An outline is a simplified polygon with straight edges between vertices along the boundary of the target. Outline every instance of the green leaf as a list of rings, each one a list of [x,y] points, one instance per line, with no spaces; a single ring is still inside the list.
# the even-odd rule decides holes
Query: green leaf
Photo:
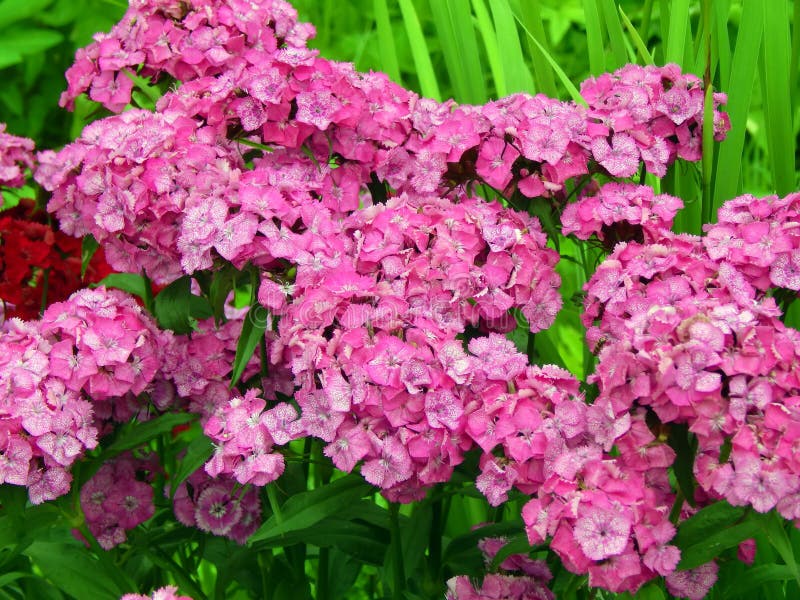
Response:
[[[646,65],[655,65],[654,60],[647,48],[646,44],[631,21],[623,10],[620,4],[619,9],[620,16],[639,54]]]
[[[695,449],[690,442],[688,428],[684,425],[678,425],[672,424],[670,430],[668,441],[669,446],[676,452],[676,459],[674,465],[674,470],[678,485],[682,493],[684,498],[691,506],[695,506],[694,497],[694,482],[693,467],[695,455]]]
[[[122,589],[105,570],[97,560],[78,544],[51,543],[36,541],[24,551],[42,572],[45,578],[54,583],[57,587],[78,600],[119,600],[121,595],[132,590]]]
[[[171,432],[174,427],[196,420],[197,415],[189,413],[167,413],[148,421],[139,423],[135,422],[124,425],[112,444],[104,450],[109,454],[115,454],[136,448],[163,434]]]
[[[586,106],[586,102],[581,96],[578,90],[572,82],[570,78],[547,51],[542,42],[538,40],[517,16],[519,22],[525,32],[541,53],[556,74],[574,102]]]
[[[498,537],[503,536],[516,535],[523,531],[523,522],[518,518],[517,520],[487,525],[465,534],[459,536],[452,539],[445,549],[443,556],[443,563],[447,563],[451,564],[456,563],[466,554],[480,554],[477,545],[480,540],[487,537]]]
[[[230,387],[235,386],[238,382],[259,343],[264,336],[267,328],[271,321],[271,316],[268,310],[259,304],[256,304],[251,307],[246,316],[243,324],[241,334],[237,344],[236,353],[232,369]]]
[[[600,7],[609,37],[610,43],[615,64],[613,66],[614,69],[619,68],[629,62],[628,54],[626,49],[624,35],[619,14],[615,6],[614,0],[599,0]]]
[[[141,275],[126,273],[112,273],[104,278],[98,283],[91,284],[91,287],[103,286],[122,290],[139,297],[144,301],[147,297],[147,291],[148,282]]]
[[[209,288],[209,301],[214,318],[219,322],[223,320],[225,303],[231,291],[233,290],[237,275],[241,272],[231,265],[226,265],[223,269],[215,273],[211,281]]]
[[[3,0],[0,4],[0,29],[6,28],[7,26],[17,22],[39,14],[45,8],[51,4],[52,0]]]
[[[760,531],[760,524],[754,519],[747,519],[743,522],[717,531],[695,544],[688,547],[681,546],[681,560],[678,566],[678,570],[692,569],[704,564],[719,556],[725,550],[738,546],[741,542],[754,536]]]
[[[672,542],[681,548],[687,548],[708,538],[716,532],[723,528],[728,527],[742,520],[747,510],[743,507],[735,507],[721,500],[700,510],[691,517],[680,524],[677,535]]]
[[[784,561],[794,577],[794,578],[800,585],[800,571],[798,567],[793,547],[785,529],[786,523],[774,510],[766,515],[759,515],[760,524],[767,536],[770,543]]]
[[[510,556],[514,554],[523,554],[527,555],[532,549],[525,533],[520,533],[511,537],[505,545],[500,549],[492,560],[490,568],[491,571],[496,571],[503,562]]]
[[[399,0],[400,7],[415,66],[423,95],[436,100],[441,100],[441,94],[439,89],[437,77],[433,69],[427,44],[412,0]]]
[[[207,300],[191,293],[191,276],[184,276],[168,285],[154,299],[154,312],[159,324],[162,329],[169,329],[180,334],[187,334],[194,330],[197,319],[203,319],[212,316],[211,308]]]
[[[0,52],[14,52],[24,56],[24,55],[42,52],[57,45],[63,40],[63,36],[57,31],[44,29],[15,29],[10,31],[6,30],[0,38]]]
[[[376,565],[381,565],[389,544],[388,532],[375,526],[352,520],[332,516],[322,519],[310,527],[296,530],[255,542],[252,546],[259,551],[264,549],[286,547],[296,544],[307,544],[323,547],[334,547],[364,563]],[[256,537],[251,537],[249,541],[253,542]]]
[[[670,3],[668,37],[666,41],[666,48],[665,59],[667,63],[674,63],[683,64],[686,53],[687,34],[689,33],[690,22],[689,7],[690,3],[689,0],[675,0]]]
[[[727,599],[744,596],[751,597],[751,593],[756,590],[760,590],[767,583],[778,581],[786,581],[794,578],[792,571],[788,566],[776,564],[768,564],[747,568],[740,576],[730,580],[727,580],[728,584],[720,590],[719,597]]]
[[[764,15],[758,3],[744,2],[730,71],[730,81],[722,81],[722,89],[728,93],[728,103],[726,109],[732,124],[726,139],[720,146],[717,163],[725,168],[718,168],[714,188],[715,194],[714,205],[717,209],[724,201],[734,197],[739,189],[743,153],[748,116],[753,92],[764,24]]]
[[[536,76],[536,87],[538,92],[543,93],[551,97],[558,97],[553,74],[552,64],[548,55],[549,51],[548,38],[545,32],[544,24],[541,14],[540,0],[525,0],[524,5],[518,0],[510,0],[516,17],[520,22],[524,30],[530,34],[527,36],[528,48],[532,60],[534,72]]]
[[[86,271],[91,260],[99,246],[99,244],[91,234],[88,234],[82,238],[81,261],[81,279],[85,276]]]
[[[280,517],[274,514],[250,537],[249,544],[261,540],[270,541],[297,530],[307,528],[326,518],[334,515],[341,510],[373,491],[373,487],[356,474],[351,474],[322,487],[295,495],[290,498],[282,505]]]
[[[500,57],[497,38],[491,18],[485,4],[484,0],[472,0],[472,4],[476,22],[476,26],[482,38],[490,70],[495,87],[495,92],[498,97],[502,97],[508,94],[503,71],[503,65]]]
[[[513,12],[507,0],[488,0],[495,25],[499,53],[503,67],[505,84],[508,92],[516,92],[533,91],[533,80],[522,53],[520,38]]]
[[[772,167],[772,186],[781,197],[795,190],[795,130],[793,126],[790,83],[790,66],[791,46],[789,28],[789,18],[786,1],[762,3],[765,36],[763,45],[764,77],[764,87],[762,93],[767,119],[765,131],[768,142],[770,163]]]
[[[212,441],[203,434],[201,434],[190,442],[186,449],[186,453],[180,461],[176,472],[171,481],[171,496],[174,496],[175,491],[179,485],[185,481],[189,476],[205,464],[214,452]]]
[[[583,0],[583,5],[585,18],[586,38],[588,49],[588,54],[590,69],[590,73],[594,76],[598,76],[606,71],[605,62],[605,52],[603,44],[602,27],[598,5],[596,0]]]
[[[375,14],[376,30],[379,43],[379,50],[383,69],[390,78],[398,84],[402,84],[394,37],[392,29],[387,0],[373,0],[373,9]]]

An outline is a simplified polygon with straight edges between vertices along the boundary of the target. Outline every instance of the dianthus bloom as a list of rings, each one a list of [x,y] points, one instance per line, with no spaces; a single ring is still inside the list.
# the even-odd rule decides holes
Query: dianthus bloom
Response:
[[[544,561],[533,560],[523,554],[511,554],[499,566],[499,573],[486,573],[479,587],[466,576],[453,577],[447,583],[446,600],[554,600],[556,595],[546,586],[552,578],[552,574]],[[505,538],[484,538],[479,544],[488,567],[499,550],[508,543]]]
[[[30,500],[35,504],[58,497],[68,492],[71,479],[68,469],[85,451],[97,445],[98,429],[120,409],[126,410],[127,399],[144,391],[155,377],[161,357],[160,348],[170,336],[158,330],[154,323],[130,297],[121,292],[100,288],[76,292],[67,301],[50,305],[40,321],[26,322],[16,319],[8,320],[0,330],[0,467],[0,481],[28,487]]]
[[[189,527],[194,527],[209,533],[230,538],[240,544],[244,544],[249,536],[256,531],[261,521],[261,508],[256,488],[249,486],[242,487],[232,478],[225,476],[210,477],[201,469],[190,475],[187,481],[178,486],[173,501],[175,515],[179,522]]]
[[[150,596],[132,593],[126,594],[119,599],[121,600],[193,600],[190,596],[178,595],[178,588],[174,586],[165,586],[154,591]]]
[[[35,146],[33,140],[16,136],[6,133],[6,123],[0,123],[0,187],[9,187],[14,188],[21,187],[25,181],[25,170],[34,168],[35,164],[33,154]]]
[[[95,475],[81,488],[80,494],[81,506],[88,528],[103,549],[108,550],[118,545],[126,540],[126,532],[152,517],[155,511],[153,500],[153,489],[151,483],[142,479],[140,474],[154,470],[152,461],[136,459],[129,455],[124,455],[102,465]]]

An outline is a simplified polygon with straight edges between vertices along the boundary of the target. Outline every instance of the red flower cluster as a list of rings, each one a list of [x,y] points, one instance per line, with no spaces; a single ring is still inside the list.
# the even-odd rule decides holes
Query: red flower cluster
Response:
[[[5,318],[16,317],[27,319],[37,319],[42,307],[48,304],[65,300],[73,293],[87,284],[99,281],[112,271],[106,263],[102,249],[98,249],[88,266],[85,275],[81,279],[81,241],[55,230],[44,221],[44,215],[38,220],[24,209],[13,209],[0,218],[0,306],[4,307]]]

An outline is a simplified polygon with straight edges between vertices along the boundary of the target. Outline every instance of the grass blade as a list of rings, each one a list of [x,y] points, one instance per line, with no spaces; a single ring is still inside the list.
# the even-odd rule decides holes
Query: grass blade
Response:
[[[590,71],[593,76],[598,76],[606,71],[605,60],[605,52],[603,43],[602,26],[597,4],[595,0],[583,0],[585,20],[586,33]]]
[[[666,44],[665,59],[667,63],[672,63],[685,64],[684,59],[686,55],[687,45],[687,35],[690,35],[689,22],[689,8],[690,0],[673,0],[669,5],[669,21],[668,36],[666,39]],[[662,20],[665,16],[662,2]]]
[[[729,99],[726,109],[731,121],[731,129],[725,141],[720,145],[718,163],[722,168],[718,169],[714,187],[714,206],[715,210],[726,200],[735,196],[739,185],[747,119],[753,91],[764,23],[762,8],[751,1],[744,4],[730,71],[731,75],[725,90]]]
[[[549,56],[549,49],[548,40],[541,15],[539,0],[513,0],[512,5],[516,18],[527,33],[528,46],[533,65],[536,81],[537,91],[556,98],[558,94],[553,75],[552,62]]]
[[[506,86],[509,92],[533,91],[533,80],[522,53],[519,35],[514,16],[507,0],[488,0],[495,25],[495,29],[498,42],[498,47],[503,67]]]
[[[727,90],[727,84],[729,80],[731,71],[731,51],[727,23],[730,10],[730,0],[718,0],[712,3],[714,13],[713,17],[715,22],[712,52],[716,55],[716,59],[718,62],[719,81],[722,82],[722,89]]]
[[[484,43],[484,47],[495,87],[495,92],[497,97],[502,97],[508,94],[504,76],[503,67],[499,52],[497,40],[494,27],[489,13],[483,0],[473,0],[472,4],[476,20],[476,24]]]
[[[402,85],[402,82],[392,28],[388,10],[387,0],[374,0],[374,9],[379,50],[380,57],[383,71],[395,82]]]
[[[618,12],[615,7],[614,0],[598,0],[608,34],[612,52],[614,64],[609,66],[609,70],[613,70],[618,68],[629,62],[629,58],[625,43],[624,35]]]
[[[566,90],[567,90],[573,101],[577,103],[585,106],[587,103],[581,96],[579,91],[571,81],[569,77],[558,64],[544,47],[518,18],[520,24],[528,37],[536,46],[559,79]],[[557,97],[557,94],[553,94],[552,97]]]
[[[419,81],[421,93],[425,96],[441,101],[441,96],[437,78],[433,69],[427,44],[415,9],[412,0],[398,0]]]
[[[645,65],[654,65],[654,59],[648,50],[644,41],[637,30],[620,5],[619,8],[620,17],[625,26],[628,31],[632,41]]]
[[[468,0],[447,0],[455,35],[456,45],[456,62],[460,65],[467,84],[469,102],[476,103],[485,103],[488,98],[484,73],[481,60],[473,17]]]
[[[766,130],[774,188],[780,196],[790,193],[795,187],[794,163],[795,159],[795,144],[793,135],[790,81],[789,73],[791,48],[789,29],[789,17],[786,2],[780,1],[772,3],[762,3],[764,30],[770,34],[764,36],[763,55],[765,67],[762,93],[765,110],[767,117]]]

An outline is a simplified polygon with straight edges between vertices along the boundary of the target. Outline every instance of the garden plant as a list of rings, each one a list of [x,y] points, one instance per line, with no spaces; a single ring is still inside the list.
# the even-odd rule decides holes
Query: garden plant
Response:
[[[547,2],[543,0],[377,0],[357,6],[280,0],[131,0],[128,7],[61,0],[3,0],[0,18],[13,43],[0,42],[0,62],[16,89],[0,94],[9,122],[0,132],[0,599],[399,599],[790,598],[800,597],[800,380],[800,193],[796,192],[798,5],[786,2]],[[557,51],[555,38],[582,50],[588,65]]]

